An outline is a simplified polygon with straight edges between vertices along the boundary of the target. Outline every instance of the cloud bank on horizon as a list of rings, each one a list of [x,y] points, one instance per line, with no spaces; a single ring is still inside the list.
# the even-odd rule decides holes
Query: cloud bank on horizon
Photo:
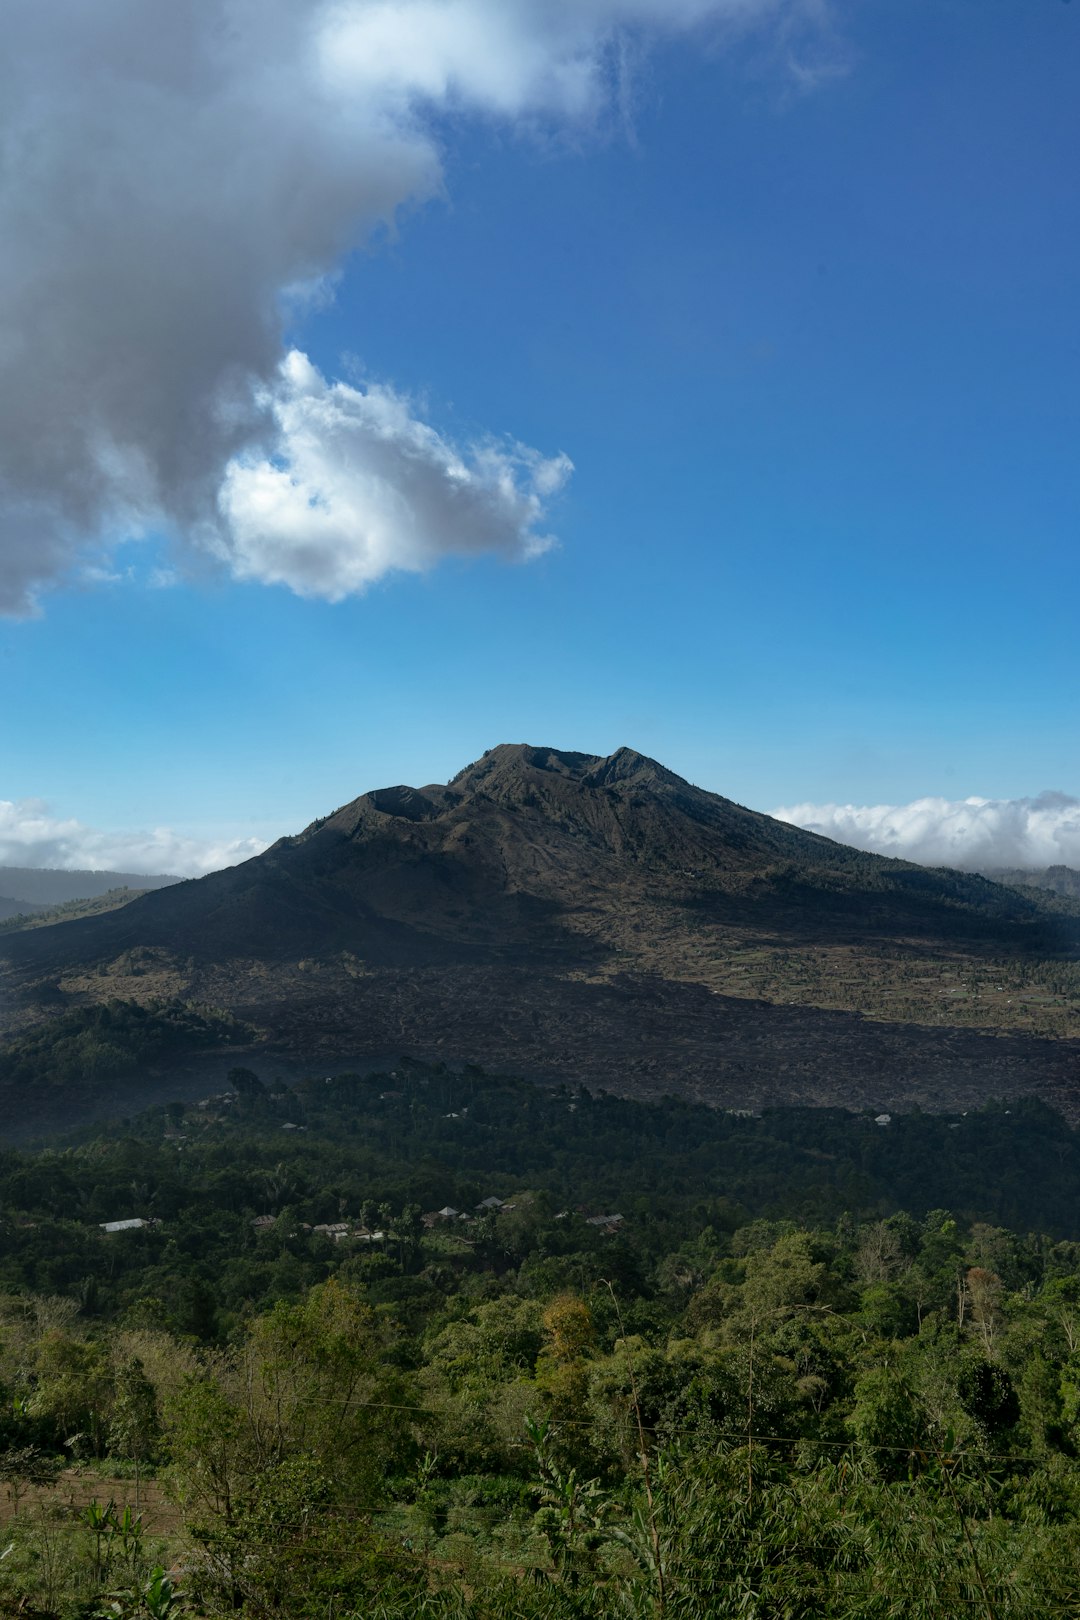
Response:
[[[121,871],[194,878],[250,858],[267,847],[266,841],[251,837],[238,839],[221,838],[199,839],[162,828],[145,831],[110,833],[94,829],[72,818],[57,818],[42,801],[0,801],[0,865],[69,870]]]
[[[1053,790],[1032,797],[1006,800],[975,797],[959,800],[926,797],[905,805],[799,804],[770,811],[775,818],[862,849],[931,866],[947,866],[963,870],[986,871],[1002,868],[1042,869],[1056,864],[1080,868],[1080,799]]]
[[[672,36],[708,23],[732,29],[770,22],[781,40],[823,12],[823,0],[287,0],[180,0],[166,8],[127,0],[8,0],[0,73],[0,613],[33,612],[40,590],[124,541],[158,531],[213,555],[237,576],[335,600],[395,569],[423,570],[445,555],[485,552],[526,559],[546,547],[545,510],[570,473],[570,462],[494,436],[472,446],[450,444],[392,387],[328,384],[302,354],[282,352],[287,310],[331,292],[346,255],[410,204],[440,195],[440,142],[449,116],[589,127],[617,100],[623,31]]]
[[[902,806],[867,806],[803,803],[770,811],[778,819],[862,849],[923,864],[986,872],[1004,868],[1041,869],[1060,864],[1080,869],[1080,799],[1050,790],[1035,797],[1010,800],[924,798]],[[73,870],[94,869],[194,877],[235,864],[264,851],[268,841],[254,837],[195,837],[166,828],[105,833],[73,818],[58,818],[42,800],[0,801],[0,864]]]

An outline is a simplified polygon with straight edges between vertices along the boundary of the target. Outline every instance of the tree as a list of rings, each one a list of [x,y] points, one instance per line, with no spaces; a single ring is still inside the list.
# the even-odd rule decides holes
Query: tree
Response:
[[[1004,1290],[1001,1280],[996,1274],[981,1267],[975,1266],[968,1269],[963,1285],[964,1311],[981,1339],[984,1351],[988,1357],[993,1354],[995,1337],[1004,1319],[1001,1307],[1001,1302]]]
[[[38,1343],[36,1355],[36,1386],[28,1406],[33,1415],[46,1419],[60,1442],[74,1448],[88,1442],[93,1455],[100,1455],[115,1392],[112,1369],[104,1349],[100,1344],[71,1337],[60,1332],[50,1332]]]
[[[903,1267],[903,1253],[900,1234],[887,1222],[879,1222],[864,1229],[860,1237],[854,1263],[855,1276],[859,1283],[866,1286],[891,1282]]]
[[[855,1404],[847,1423],[866,1455],[868,1465],[886,1479],[904,1478],[910,1470],[913,1458],[925,1437],[926,1416],[912,1392],[893,1367],[871,1368],[855,1384]]]
[[[134,1463],[136,1511],[140,1509],[140,1467],[151,1455],[159,1430],[156,1394],[138,1357],[131,1357],[117,1369],[114,1403],[109,1433],[110,1444]]]
[[[813,1244],[809,1233],[794,1233],[781,1237],[769,1250],[752,1254],[747,1257],[742,1307],[753,1319],[757,1320],[817,1302],[826,1279],[826,1264],[814,1258]]]
[[[1019,1401],[1010,1377],[1004,1368],[992,1363],[973,1359],[966,1362],[961,1370],[957,1385],[960,1402],[965,1412],[975,1420],[988,1438],[996,1436],[1016,1423],[1020,1414]]]
[[[249,1108],[267,1097],[266,1087],[253,1071],[244,1067],[234,1067],[228,1072],[227,1083],[236,1093],[242,1107]]]

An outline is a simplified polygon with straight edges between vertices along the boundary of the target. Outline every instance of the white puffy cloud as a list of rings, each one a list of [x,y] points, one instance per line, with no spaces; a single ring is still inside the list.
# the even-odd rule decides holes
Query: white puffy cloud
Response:
[[[488,552],[527,558],[549,547],[551,539],[535,532],[547,499],[561,487],[572,469],[567,457],[544,458],[522,446],[487,443],[464,454],[413,413],[408,400],[383,385],[361,390],[340,382],[329,386],[303,354],[289,353],[266,403],[277,428],[276,455],[237,456],[228,465],[219,499],[226,537],[220,547],[237,577],[287,585],[300,594],[338,600],[394,569],[421,571],[446,554]]]
[[[979,871],[1006,868],[1038,869],[1061,864],[1080,868],[1080,799],[1053,790],[1034,797],[1005,800],[973,797],[962,800],[923,798],[904,805],[867,806],[805,803],[772,810],[776,818],[872,852],[907,859],[921,864]]]
[[[162,827],[146,831],[110,833],[90,828],[73,818],[58,818],[39,800],[0,801],[0,865],[58,868],[64,870],[98,870],[195,876],[235,864],[263,851],[267,843],[254,838],[198,839]]]
[[[477,115],[511,121],[592,121],[617,98],[624,32],[673,35],[707,23],[733,28],[767,20],[785,42],[796,19],[815,16],[825,0],[174,0],[168,5],[135,0],[6,0],[0,61],[0,612],[30,612],[40,588],[78,565],[95,566],[113,543],[155,530],[205,542],[240,573],[331,595],[363,585],[383,567],[422,567],[446,550],[528,551],[542,502],[559,480],[532,451],[461,454],[423,426],[390,390],[298,392],[280,377],[284,311],[329,296],[346,254],[408,202],[438,196],[448,116]],[[333,421],[333,444],[316,446],[319,414]]]

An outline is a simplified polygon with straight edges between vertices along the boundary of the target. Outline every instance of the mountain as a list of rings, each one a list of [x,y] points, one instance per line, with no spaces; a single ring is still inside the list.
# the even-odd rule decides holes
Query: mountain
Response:
[[[138,874],[95,870],[72,870],[49,868],[30,868],[0,865],[0,893],[12,897],[15,904],[21,903],[28,912],[34,908],[61,905],[73,901],[100,897],[111,891],[127,888],[140,891],[156,889],[179,881],[175,876]]]
[[[983,878],[869,855],[754,812],[700,789],[627,747],[605,757],[520,745],[501,745],[442,785],[375,789],[240,866],[150,892],[115,911],[0,938],[0,967],[14,1029],[48,1011],[109,999],[196,1001],[221,1008],[253,1025],[266,1052],[313,1065],[413,1050],[645,1093],[676,1089],[739,1107],[775,1100],[945,1103],[1015,1089],[1063,1095],[1080,1047],[1076,966],[1080,911]]]

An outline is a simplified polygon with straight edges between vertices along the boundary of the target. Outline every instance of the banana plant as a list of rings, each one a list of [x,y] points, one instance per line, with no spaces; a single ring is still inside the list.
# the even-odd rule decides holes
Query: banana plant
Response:
[[[79,1522],[92,1534],[94,1546],[94,1577],[96,1584],[104,1578],[111,1560],[112,1536],[117,1523],[115,1505],[111,1499],[106,1505],[94,1498],[78,1514]]]
[[[607,1523],[616,1509],[608,1493],[596,1478],[586,1480],[579,1477],[577,1469],[561,1470],[551,1454],[549,1420],[537,1421],[527,1417],[524,1425],[538,1465],[537,1491],[542,1503],[534,1521],[546,1534],[557,1569],[572,1581],[576,1580],[585,1555],[608,1536]]]
[[[145,1583],[139,1588],[120,1591],[110,1594],[102,1607],[97,1610],[95,1620],[178,1620],[187,1608],[186,1599],[177,1591],[173,1582],[161,1566],[157,1566],[150,1573]]]

